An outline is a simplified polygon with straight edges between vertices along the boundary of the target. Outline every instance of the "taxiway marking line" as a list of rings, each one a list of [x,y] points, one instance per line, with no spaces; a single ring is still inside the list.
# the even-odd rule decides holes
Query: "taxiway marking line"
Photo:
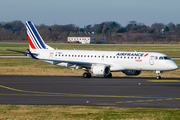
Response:
[[[149,102],[153,101],[157,101],[170,100],[176,100],[172,98],[168,98],[166,99],[155,99],[143,100],[129,101],[118,101],[115,103],[129,103],[142,102],[147,102],[145,101]],[[177,100],[179,100],[178,98]]]
[[[162,98],[167,99],[171,97],[150,97],[146,96],[148,97],[138,96],[120,96],[116,95],[118,96],[114,95],[115,96],[111,95],[95,95],[81,94],[64,93],[58,93],[46,92],[32,91],[22,90],[9,87],[1,85],[0,86],[2,88],[3,88],[14,91],[25,93],[28,93],[41,94],[49,96],[48,95],[54,96],[52,95],[57,96],[73,96],[88,97],[99,97],[114,98],[147,98],[145,99],[149,98],[160,99],[164,99]],[[179,99],[180,99],[180,98],[176,98]]]
[[[180,80],[148,80],[146,81],[153,82],[180,82]]]

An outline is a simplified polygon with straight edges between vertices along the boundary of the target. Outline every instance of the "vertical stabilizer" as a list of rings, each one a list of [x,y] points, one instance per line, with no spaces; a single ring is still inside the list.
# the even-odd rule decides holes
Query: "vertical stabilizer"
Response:
[[[26,26],[28,39],[30,50],[34,50],[37,49],[35,50],[39,49],[43,49],[54,50],[53,48],[45,44],[45,43],[37,30],[34,25],[31,21],[26,21]]]

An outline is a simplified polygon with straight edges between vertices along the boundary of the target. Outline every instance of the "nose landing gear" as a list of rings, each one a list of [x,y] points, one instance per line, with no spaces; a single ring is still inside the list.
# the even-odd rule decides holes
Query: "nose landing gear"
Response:
[[[157,79],[161,79],[160,73],[162,72],[160,71],[156,71],[157,75]]]

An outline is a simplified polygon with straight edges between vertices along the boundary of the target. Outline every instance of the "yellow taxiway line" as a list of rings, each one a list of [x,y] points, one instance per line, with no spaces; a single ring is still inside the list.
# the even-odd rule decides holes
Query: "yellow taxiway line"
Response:
[[[180,80],[148,80],[146,81],[153,82],[180,82]]]

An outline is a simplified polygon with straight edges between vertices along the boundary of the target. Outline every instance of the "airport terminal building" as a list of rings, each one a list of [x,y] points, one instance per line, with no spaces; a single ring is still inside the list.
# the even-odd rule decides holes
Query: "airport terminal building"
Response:
[[[79,43],[84,44],[97,43],[97,42],[102,44],[106,44],[106,38],[105,37],[101,37],[100,40],[97,41],[95,37],[68,37],[67,40],[68,43]]]

